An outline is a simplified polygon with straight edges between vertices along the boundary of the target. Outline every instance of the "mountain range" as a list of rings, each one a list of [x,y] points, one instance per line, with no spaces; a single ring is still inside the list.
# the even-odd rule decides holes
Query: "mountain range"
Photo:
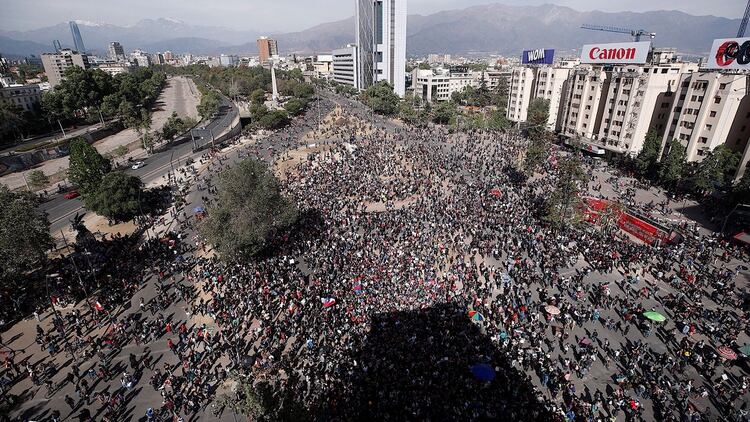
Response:
[[[707,55],[714,38],[733,37],[741,20],[712,16],[694,16],[678,11],[657,11],[640,13],[624,12],[577,11],[571,8],[549,4],[538,6],[511,6],[496,3],[425,15],[408,15],[407,49],[409,56],[423,56],[430,53],[518,55],[522,49],[549,48],[570,52],[586,43],[626,41],[630,40],[629,35],[584,30],[579,27],[585,23],[640,29],[656,32],[654,45],[660,47],[673,47],[686,54]],[[142,20],[130,27],[79,21],[79,28],[88,50],[105,54],[109,41],[119,41],[128,52],[138,48],[151,52],[170,50],[175,53],[216,54],[257,54],[255,40],[260,34],[252,30],[236,30],[219,27],[194,25],[168,18]],[[273,34],[266,34],[278,40],[281,54],[327,52],[354,42],[354,17],[343,20],[322,24],[297,32]],[[69,26],[64,22],[53,26],[27,31],[0,31],[0,54],[7,56],[20,56],[52,51],[52,40],[59,39],[64,46],[72,44]]]

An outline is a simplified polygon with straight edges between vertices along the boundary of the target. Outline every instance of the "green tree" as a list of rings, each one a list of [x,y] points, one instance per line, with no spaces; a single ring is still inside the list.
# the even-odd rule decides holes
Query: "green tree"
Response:
[[[650,177],[654,176],[658,167],[658,163],[661,150],[661,140],[656,131],[652,130],[647,133],[642,149],[639,153],[635,161],[635,166],[638,172],[643,176]]]
[[[548,156],[551,145],[552,136],[546,129],[549,113],[549,101],[540,98],[536,98],[530,102],[527,115],[527,131],[530,142],[529,147],[527,148],[524,166],[528,174],[540,167]]]
[[[282,110],[274,110],[263,114],[257,121],[257,125],[263,129],[274,130],[282,128],[286,126],[290,123],[290,119],[286,111]]]
[[[258,253],[265,245],[267,240],[276,234],[287,229],[297,218],[297,208],[293,203],[282,195],[276,178],[261,161],[247,158],[234,167],[219,174],[217,202],[208,209],[208,217],[200,227],[200,232],[214,247],[222,258],[228,261],[242,261]]]
[[[581,199],[579,195],[585,188],[588,182],[588,177],[582,166],[580,158],[576,155],[574,155],[558,162],[557,180],[554,189],[545,202],[545,215],[544,219],[556,229],[561,229],[567,227],[570,223],[574,223],[579,220],[577,211],[580,207]]]
[[[105,175],[111,171],[111,162],[104,157],[91,145],[82,138],[71,141],[69,160],[68,177],[73,185],[77,187],[82,196],[86,197],[94,194],[97,190],[101,181]]]
[[[32,189],[37,190],[47,186],[50,182],[49,178],[45,175],[43,171],[36,169],[28,173],[27,179],[29,184]]]
[[[142,195],[143,184],[138,177],[128,175],[122,172],[111,172],[103,177],[95,193],[84,197],[86,208],[91,210],[102,216],[115,221],[127,221],[138,215],[140,208],[140,199]]]
[[[265,101],[266,95],[266,91],[263,89],[255,89],[250,95],[250,100],[252,104],[261,105],[263,105]]]
[[[212,115],[218,111],[220,103],[220,98],[218,94],[212,91],[208,91],[201,96],[201,100],[197,108],[199,113],[203,119],[209,119]]]
[[[297,98],[292,98],[287,101],[284,105],[284,109],[292,116],[296,116],[302,113],[305,109],[307,105],[303,99]]]
[[[696,173],[691,177],[691,181],[695,190],[699,193],[704,194],[713,190],[716,183],[723,188],[729,188],[732,184],[734,176],[741,159],[741,155],[731,150],[725,145],[720,145],[713,150],[698,164]]]
[[[369,87],[363,94],[364,101],[374,112],[382,115],[391,116],[396,114],[399,109],[400,98],[394,93],[393,88],[390,84],[384,81],[381,81]]]
[[[420,62],[418,66],[418,69],[423,70],[429,70],[431,69],[431,65],[427,62]]]
[[[50,230],[50,224],[46,214],[38,209],[40,202],[37,196],[28,192],[15,193],[10,191],[6,186],[0,184],[0,279],[4,289],[8,289],[17,282],[25,279],[25,273],[41,265],[47,258],[46,252],[53,246]]]
[[[745,172],[738,182],[733,186],[732,191],[732,202],[735,204],[742,202],[743,203],[750,203],[750,169],[746,169]]]
[[[456,104],[451,101],[447,101],[440,103],[434,107],[432,120],[434,123],[446,125],[454,122],[456,118],[457,113],[456,108]]]
[[[0,101],[0,139],[5,140],[0,143],[5,143],[11,139],[9,136],[6,139],[6,135],[15,134],[20,135],[20,130],[25,122],[22,109],[15,105],[5,101]]]
[[[498,131],[504,131],[508,130],[511,126],[510,121],[506,117],[504,111],[499,110],[495,110],[491,112],[487,122],[488,129]]]
[[[659,179],[668,189],[672,189],[676,188],[678,183],[683,179],[686,155],[685,149],[678,140],[674,139],[668,144],[668,150],[663,157],[658,170],[658,175]]]

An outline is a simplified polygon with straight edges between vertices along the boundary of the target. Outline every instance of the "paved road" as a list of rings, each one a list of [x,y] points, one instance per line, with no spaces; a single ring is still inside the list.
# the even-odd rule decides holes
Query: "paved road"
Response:
[[[193,143],[189,140],[158,152],[149,157],[142,160],[146,165],[138,170],[127,169],[127,173],[141,178],[144,184],[147,185],[169,173],[172,163],[177,168],[180,162],[184,163],[187,158],[195,158],[202,153],[193,153]],[[48,213],[53,235],[58,233],[70,224],[70,219],[84,208],[82,202],[79,198],[68,200],[61,193],[49,201],[41,205],[41,209]],[[205,128],[211,130],[214,134],[218,134],[228,129],[238,113],[238,109],[228,100],[224,99],[216,116]]]

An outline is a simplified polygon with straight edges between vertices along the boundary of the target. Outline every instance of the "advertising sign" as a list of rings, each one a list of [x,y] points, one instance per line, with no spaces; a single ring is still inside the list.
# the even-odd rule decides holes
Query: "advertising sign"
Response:
[[[746,70],[750,69],[750,38],[732,38],[728,39],[715,39],[706,65],[710,69],[719,69]]]
[[[651,45],[649,40],[644,42],[614,43],[591,44],[582,46],[581,57],[581,63],[590,64],[645,64],[647,60]]]
[[[554,49],[536,49],[534,50],[527,50],[523,51],[522,56],[522,64],[553,64],[554,54]]]

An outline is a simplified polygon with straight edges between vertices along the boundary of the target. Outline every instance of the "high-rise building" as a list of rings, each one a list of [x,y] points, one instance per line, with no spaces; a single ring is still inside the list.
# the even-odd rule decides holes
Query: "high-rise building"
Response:
[[[351,44],[344,48],[335,50],[332,52],[333,68],[333,79],[339,83],[350,85],[356,88],[359,88],[357,74],[358,76],[357,63],[357,47]]]
[[[261,63],[266,62],[272,58],[279,55],[277,41],[273,39],[266,37],[260,37],[257,41],[257,47],[259,51],[259,59]]]
[[[544,66],[540,67],[528,66],[513,69],[510,79],[507,114],[508,119],[515,122],[527,122],[528,108],[532,100],[539,98],[549,101],[549,115],[547,123],[547,130],[558,130],[563,120],[558,118],[565,85],[572,69],[568,67],[556,66]]]
[[[125,60],[126,56],[123,48],[120,43],[115,41],[110,43],[108,49],[108,54],[110,59],[116,61],[121,61]]]
[[[51,87],[58,85],[62,79],[66,70],[71,67],[76,66],[86,69],[90,67],[87,55],[68,49],[64,49],[57,53],[48,53],[42,54],[42,62]]]
[[[699,67],[694,63],[668,62],[649,62],[643,65],[582,66],[574,71],[569,81],[570,86],[564,104],[564,121],[561,129],[564,135],[575,138],[586,144],[615,153],[630,155],[636,155],[642,148],[647,132],[655,128],[661,137],[668,123],[669,111],[674,101],[674,92],[683,74],[695,72]]]
[[[398,95],[403,97],[405,92],[406,38],[407,0],[356,0],[356,41],[358,52],[359,87],[364,90],[378,81],[386,81],[391,84]]]
[[[147,53],[141,50],[137,49],[131,53],[131,60],[139,67],[149,67],[151,64],[151,56]]]
[[[74,44],[76,50],[84,55],[86,52],[82,37],[77,24],[75,21],[70,21],[69,24]]]
[[[723,145],[736,152],[747,154],[750,135],[750,97],[747,92],[746,77],[740,74],[714,72],[683,73],[679,84],[674,90],[674,99],[671,108],[661,109],[656,112],[665,114],[667,125],[663,138],[664,148],[673,139],[678,140],[685,149],[687,162],[700,162],[718,146]],[[745,170],[746,162],[744,166],[740,166],[737,178],[741,177]]]

